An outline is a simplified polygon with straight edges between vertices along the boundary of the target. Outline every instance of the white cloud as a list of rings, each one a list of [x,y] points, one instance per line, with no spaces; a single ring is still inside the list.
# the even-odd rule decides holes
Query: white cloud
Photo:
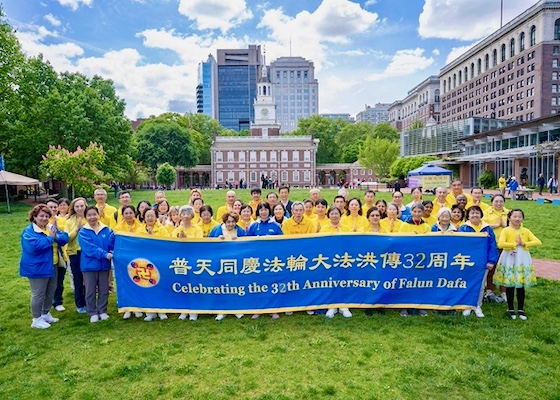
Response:
[[[466,52],[476,44],[478,42],[475,42],[469,45],[458,47],[453,47],[447,57],[446,61],[446,65],[453,61]]]
[[[82,4],[86,6],[91,7],[93,3],[93,0],[56,0],[63,6],[65,6],[69,7],[74,11],[75,11],[79,8],[80,4]]]
[[[489,2],[485,0],[425,0],[423,10],[419,17],[419,26],[418,30],[421,37],[426,38],[441,38],[445,39],[474,40],[487,36],[500,27],[500,1]],[[529,2],[525,0],[508,0],[504,5],[504,24],[521,13],[537,1]]]
[[[376,0],[367,0],[364,4],[364,6],[369,6],[373,5],[378,1]]]
[[[252,11],[248,9],[245,0],[181,0],[179,6],[179,13],[196,22],[197,28],[201,30],[210,29],[219,29],[224,33],[230,29],[253,17]]]
[[[387,78],[411,75],[428,68],[434,63],[434,59],[432,57],[428,58],[423,55],[424,49],[417,48],[415,49],[406,49],[397,51],[383,72],[370,75],[366,79],[370,81],[378,81]]]
[[[439,56],[440,54],[440,50],[436,48],[437,49],[432,50],[432,54],[435,56]]]
[[[45,19],[54,26],[59,26],[61,25],[61,21],[54,16],[55,15],[48,13],[50,14],[45,15],[44,18]]]

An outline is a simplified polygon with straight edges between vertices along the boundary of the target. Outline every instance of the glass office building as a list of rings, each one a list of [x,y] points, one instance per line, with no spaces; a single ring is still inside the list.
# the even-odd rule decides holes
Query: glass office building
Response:
[[[197,109],[197,113],[201,113],[209,116],[215,119],[218,119],[217,101],[217,64],[215,58],[211,55],[209,55],[208,60],[204,62],[199,63],[198,70],[198,82],[196,90]]]

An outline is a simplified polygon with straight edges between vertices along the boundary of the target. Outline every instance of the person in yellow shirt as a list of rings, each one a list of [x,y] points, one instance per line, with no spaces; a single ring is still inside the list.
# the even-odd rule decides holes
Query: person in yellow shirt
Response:
[[[106,203],[107,199],[107,193],[105,189],[101,188],[97,188],[94,192],[94,199],[97,205],[95,205],[99,212],[99,221],[105,225],[113,229],[116,224],[114,217],[115,213],[118,212],[116,208]]]
[[[369,227],[369,223],[367,219],[363,216],[362,211],[362,206],[361,201],[357,198],[353,198],[348,201],[347,206],[347,211],[345,215],[341,218],[341,223],[348,226],[351,232],[363,232]]]
[[[204,204],[204,200],[201,198],[194,198],[192,202],[192,206],[194,210],[195,214],[195,216],[193,219],[192,223],[195,224],[199,224],[201,220],[200,211],[200,210]]]
[[[329,224],[329,219],[326,214],[328,206],[328,204],[326,200],[322,199],[318,199],[315,205],[315,215],[317,216],[316,221],[316,228],[315,232],[319,232],[323,226],[325,226]]]
[[[194,188],[193,190],[192,188],[189,198],[189,205],[193,206],[193,204],[194,200],[198,198],[202,198],[202,194],[200,190],[196,188]]]
[[[55,241],[53,244],[53,263],[57,270],[56,279],[56,287],[53,299],[53,306],[57,312],[62,312],[66,310],[63,304],[64,279],[69,261],[66,245],[60,247]],[[46,201],[47,207],[51,210],[52,216],[49,220],[49,224],[53,225],[58,231],[63,231],[66,223],[66,218],[62,217],[58,215],[58,202],[52,198]]]
[[[131,205],[131,201],[132,199],[130,193],[125,190],[118,193],[118,200],[120,205],[116,212],[113,216],[116,222],[115,226],[121,222],[123,221],[123,215],[122,211],[125,206]]]
[[[248,231],[249,227],[254,221],[252,217],[253,213],[253,211],[250,205],[246,204],[245,204],[241,206],[240,215],[240,217],[237,223],[238,227],[239,226],[246,232]]]
[[[424,208],[422,204],[416,203],[411,207],[411,218],[404,222],[399,228],[399,233],[406,233],[423,234],[431,232],[431,225],[425,222],[422,218],[424,214]]]
[[[450,204],[447,200],[448,191],[447,188],[441,187],[437,187],[435,193],[436,193],[436,197],[433,202],[433,208],[432,213],[436,215],[438,215],[437,214],[441,208],[451,208],[452,205],[455,204],[455,200],[453,197],[453,202],[451,203]]]
[[[313,188],[309,190],[309,198],[312,202],[314,207],[315,204],[321,197],[320,189],[316,188]]]
[[[386,211],[387,217],[382,219],[380,223],[381,228],[388,233],[394,233],[399,232],[400,227],[403,222],[398,218],[399,210],[398,205],[394,203],[388,203]]]
[[[86,312],[85,294],[83,276],[81,269],[81,249],[78,240],[78,233],[87,222],[85,218],[85,210],[87,206],[86,200],[82,197],[78,197],[71,202],[67,219],[64,230],[69,236],[67,251],[69,257],[74,286],[74,300],[78,313],[85,314]]]
[[[172,232],[171,236],[175,238],[188,239],[196,239],[203,238],[203,232],[200,226],[192,224],[192,221],[194,217],[194,210],[190,205],[185,205],[180,207],[179,213],[181,221],[179,227]]]
[[[161,224],[157,216],[157,210],[153,209],[148,209],[144,211],[143,218],[144,222],[135,232],[143,235],[147,235],[155,237],[169,237],[170,235],[166,227]]]
[[[292,203],[292,216],[284,221],[282,225],[282,231],[284,235],[293,235],[310,234],[316,232],[316,225],[314,221],[309,219],[304,216],[304,205],[301,201],[297,201]]]
[[[369,209],[375,206],[375,195],[376,197],[375,191],[371,190],[367,190],[364,194],[364,203],[362,207],[362,215],[366,215]]]
[[[136,217],[136,211],[133,205],[127,205],[122,208],[122,221],[118,223],[114,228],[114,232],[122,232],[135,233],[143,225]]]
[[[315,212],[315,208],[314,203],[311,199],[307,199],[303,201],[304,205],[304,215],[308,218],[312,220],[316,220],[317,219],[317,215]]]
[[[451,191],[446,197],[446,202],[449,204],[454,205],[452,204],[457,204],[456,197],[461,194],[464,194],[467,198],[467,203],[472,203],[472,198],[469,194],[465,193],[463,189],[463,185],[460,179],[456,179],[452,181],[451,186]]]
[[[486,214],[486,210],[491,206],[487,204],[482,202],[483,194],[483,189],[480,187],[472,187],[471,192],[472,202],[468,203],[466,207],[467,209],[471,207],[472,205],[476,205],[480,207],[483,211]]]
[[[498,240],[498,248],[503,250],[496,266],[496,270],[493,280],[495,284],[506,288],[508,308],[508,313],[511,319],[516,319],[514,307],[514,300],[515,292],[517,292],[517,315],[522,320],[528,320],[524,311],[525,289],[530,287],[536,285],[537,281],[531,256],[527,248],[535,246],[539,246],[543,243],[528,229],[523,227],[524,214],[522,210],[518,209],[512,209],[508,214],[509,226],[503,229]]]
[[[465,222],[466,216],[466,213],[464,209],[460,208],[460,206],[456,204],[455,204],[451,206],[451,223],[457,231]]]
[[[505,197],[505,191],[507,186],[507,182],[504,174],[501,174],[500,178],[498,180],[499,190],[503,197],[504,195]]]
[[[380,223],[381,219],[381,213],[378,208],[374,206],[369,209],[366,215],[366,217],[369,223],[369,227],[364,231],[367,233],[390,233],[382,227]]]
[[[216,220],[221,221],[224,214],[229,211],[233,211],[233,204],[237,198],[236,194],[233,190],[229,190],[226,194],[226,202],[224,206],[219,207],[219,208],[216,214]]]
[[[248,204],[251,208],[253,212],[253,213],[252,217],[255,221],[257,217],[256,214],[256,209],[259,204],[263,202],[261,198],[262,194],[262,190],[258,187],[253,187],[250,194],[252,198],[252,199]]]
[[[166,220],[165,222],[165,226],[170,236],[174,229],[178,227],[181,221],[180,222],[179,211],[179,207],[177,206],[171,206]]]
[[[213,219],[213,211],[210,205],[205,205],[200,208],[201,219],[198,225],[201,228],[203,237],[207,237],[214,227],[220,225],[217,221]]]
[[[423,200],[422,204],[424,208],[424,213],[422,218],[430,227],[437,223],[438,221],[435,215],[433,215],[433,205],[432,201],[428,200]]]

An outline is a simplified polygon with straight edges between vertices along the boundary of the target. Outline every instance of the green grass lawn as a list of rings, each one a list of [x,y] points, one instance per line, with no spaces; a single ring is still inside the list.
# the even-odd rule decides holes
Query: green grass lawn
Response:
[[[560,282],[539,279],[539,285],[528,290],[527,303],[528,322],[506,319],[504,305],[488,304],[483,305],[486,318],[440,315],[400,317],[396,311],[367,318],[361,310],[355,310],[353,319],[346,319],[337,314],[333,320],[299,313],[275,321],[263,316],[259,320],[227,318],[217,323],[211,316],[201,316],[197,322],[178,321],[175,314],[166,321],[145,322],[140,319],[122,320],[116,310],[114,294],[110,298],[109,321],[90,324],[87,317],[76,313],[68,283],[65,293],[66,313],[56,313],[61,321],[45,331],[30,329],[29,290],[27,279],[18,278],[19,236],[26,223],[26,214],[30,207],[15,203],[12,214],[5,214],[5,203],[0,209],[0,225],[3,232],[0,249],[4,275],[0,291],[0,399],[138,399],[170,398],[207,399],[483,399],[560,399],[558,363],[560,355]],[[560,260],[557,237],[553,225],[560,215],[560,208],[519,201],[513,205],[508,201],[507,208],[520,207],[526,211],[526,224],[543,242],[543,247],[531,250],[534,257]],[[223,204],[225,191],[204,191],[206,202],[216,206]],[[188,191],[174,191],[166,195],[172,204],[185,204],[188,197]],[[153,192],[133,192],[134,205],[141,199],[153,200]],[[306,191],[294,190],[292,198],[304,198]],[[242,199],[249,200],[249,190],[239,192]],[[333,190],[325,192],[329,203],[335,195]],[[388,200],[388,192],[377,195]]]

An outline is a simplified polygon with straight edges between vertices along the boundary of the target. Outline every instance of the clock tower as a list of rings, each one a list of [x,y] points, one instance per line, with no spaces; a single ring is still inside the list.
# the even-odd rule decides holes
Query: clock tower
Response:
[[[276,105],[271,91],[272,85],[269,78],[264,56],[263,57],[263,66],[261,72],[261,76],[257,84],[257,96],[254,102],[255,120],[250,126],[251,136],[261,136],[265,137],[270,136],[279,136],[280,132],[280,126],[276,121]]]

